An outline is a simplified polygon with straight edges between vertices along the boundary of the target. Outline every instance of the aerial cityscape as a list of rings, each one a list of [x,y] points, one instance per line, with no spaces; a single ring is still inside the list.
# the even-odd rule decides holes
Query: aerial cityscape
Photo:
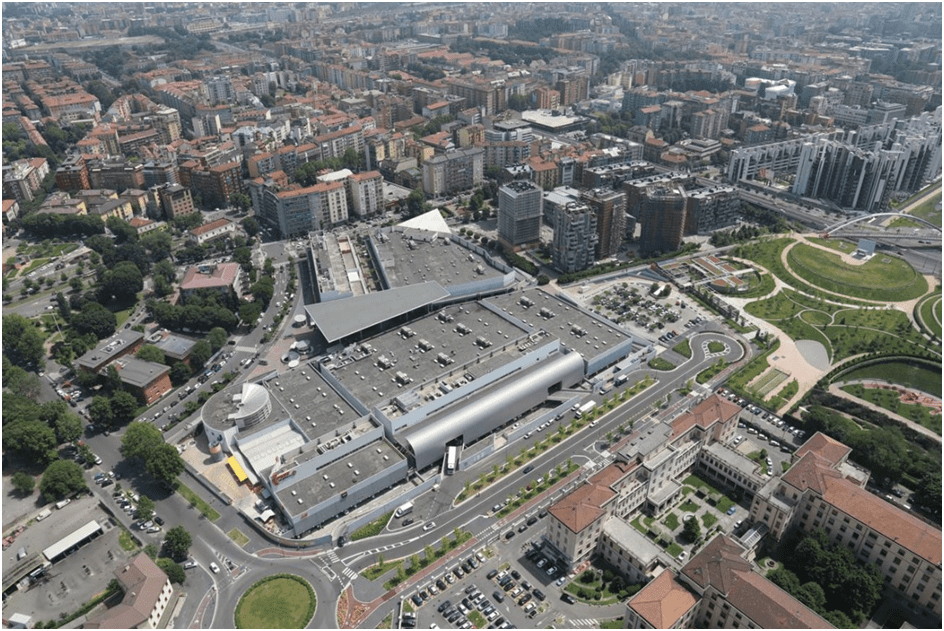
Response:
[[[174,2],[3,2],[2,572],[4,628],[941,628],[942,334],[942,3]]]

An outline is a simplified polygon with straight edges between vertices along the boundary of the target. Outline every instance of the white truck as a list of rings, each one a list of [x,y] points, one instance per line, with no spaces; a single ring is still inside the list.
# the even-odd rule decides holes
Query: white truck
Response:
[[[588,401],[583,404],[576,407],[575,412],[575,418],[581,418],[594,409],[596,405],[596,403],[592,401]]]
[[[414,506],[411,500],[397,508],[394,514],[394,518],[399,518],[404,516],[408,514],[413,510]]]

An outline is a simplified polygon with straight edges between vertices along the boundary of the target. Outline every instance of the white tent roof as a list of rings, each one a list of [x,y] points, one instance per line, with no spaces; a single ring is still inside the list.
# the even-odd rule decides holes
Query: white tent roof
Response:
[[[433,210],[403,222],[397,225],[404,227],[420,229],[439,233],[452,234],[451,230],[446,223],[438,209]]]

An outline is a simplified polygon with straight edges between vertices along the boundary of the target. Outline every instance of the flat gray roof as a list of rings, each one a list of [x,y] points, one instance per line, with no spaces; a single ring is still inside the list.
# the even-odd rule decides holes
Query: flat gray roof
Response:
[[[391,229],[382,229],[370,237],[380,257],[380,262],[392,287],[399,287],[434,280],[446,288],[491,278],[502,277],[506,274],[494,266],[485,258],[453,241],[447,236],[420,229],[398,227]]]
[[[174,359],[179,359],[186,357],[196,343],[196,340],[173,334],[172,333],[153,345],[161,350],[168,356]]]
[[[304,306],[310,320],[314,323],[328,342],[334,342],[365,329],[418,308],[446,298],[450,295],[439,283],[431,281],[381,292]]]
[[[429,397],[440,395],[438,388],[441,381],[453,382],[460,379],[467,373],[476,378],[523,355],[519,347],[522,340],[527,340],[528,331],[476,301],[446,307],[438,312],[364,341],[333,357],[325,366],[352,394],[368,408],[379,406],[391,419],[403,413],[393,402],[396,398],[411,395],[420,406]]]
[[[121,381],[137,387],[144,387],[151,383],[164,374],[169,372],[170,368],[163,364],[138,359],[134,357],[127,356],[121,358],[115,362]]]
[[[560,339],[562,345],[581,354],[584,358],[589,359],[632,338],[629,334],[615,327],[602,317],[596,317],[573,305],[539,289],[531,289],[523,291],[489,297],[484,300],[532,327],[545,330],[551,335]]]
[[[647,567],[661,556],[663,549],[647,537],[639,532],[622,518],[612,515],[603,522],[603,529],[611,539],[618,542],[625,549],[630,551],[643,567]]]
[[[93,349],[87,352],[76,360],[77,365],[88,370],[96,370],[126,349],[144,338],[144,334],[140,332],[131,330],[121,330],[110,338],[102,341]]]
[[[278,498],[288,511],[297,514],[306,511],[320,503],[347,490],[353,484],[364,480],[401,462],[406,459],[387,440],[382,439],[371,443],[321,468],[315,474],[299,479],[295,484],[285,484],[293,481],[295,476],[286,479],[277,491]],[[398,480],[390,479],[391,485]]]

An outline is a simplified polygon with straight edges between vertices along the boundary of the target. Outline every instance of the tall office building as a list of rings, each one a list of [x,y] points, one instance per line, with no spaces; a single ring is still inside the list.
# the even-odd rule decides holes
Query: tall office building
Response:
[[[595,253],[598,240],[596,213],[584,203],[570,202],[555,210],[553,224],[554,233],[552,245],[552,256],[554,268],[563,273],[570,273],[580,271],[591,266],[595,260]]]
[[[500,240],[512,246],[537,242],[540,238],[543,198],[542,190],[530,181],[524,180],[516,180],[500,187],[498,193],[499,202],[498,213],[498,233]]]
[[[598,239],[595,253],[597,259],[604,259],[616,255],[622,242],[625,230],[625,220],[626,194],[622,191],[617,191],[606,189],[595,189],[587,191],[583,191],[581,195],[581,201],[588,205],[595,213]]]
[[[686,216],[686,199],[683,188],[677,184],[656,184],[646,188],[641,201],[639,220],[642,224],[639,245],[640,255],[648,255],[658,252],[670,252],[681,248]]]

